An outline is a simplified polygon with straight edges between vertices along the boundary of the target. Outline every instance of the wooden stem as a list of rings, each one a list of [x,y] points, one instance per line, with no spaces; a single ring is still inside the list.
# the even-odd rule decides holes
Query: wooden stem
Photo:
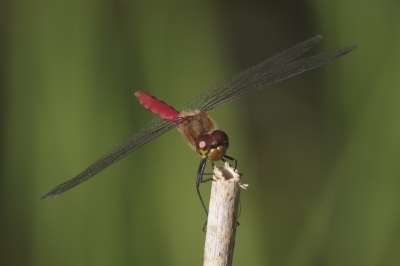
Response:
[[[204,266],[213,266],[232,265],[236,231],[239,204],[240,188],[246,188],[247,186],[240,183],[240,174],[236,171],[227,163],[225,163],[224,167],[214,169],[214,173],[211,192],[208,218],[207,225],[206,238],[204,256]]]

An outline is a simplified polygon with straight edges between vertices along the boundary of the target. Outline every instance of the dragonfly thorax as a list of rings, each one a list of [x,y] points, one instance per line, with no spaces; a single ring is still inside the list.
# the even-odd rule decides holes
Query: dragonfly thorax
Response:
[[[202,111],[198,111],[193,113],[188,113],[182,112],[181,116],[184,121],[177,127],[182,134],[185,139],[192,148],[196,148],[196,142],[201,135],[206,134],[210,134],[216,130],[216,125],[214,121],[208,116],[206,112]]]
[[[215,130],[210,134],[206,133],[201,135],[196,141],[195,145],[197,154],[202,158],[208,159],[212,161],[217,161],[224,157],[227,150],[229,146],[229,141],[228,137],[226,133],[220,130]]]

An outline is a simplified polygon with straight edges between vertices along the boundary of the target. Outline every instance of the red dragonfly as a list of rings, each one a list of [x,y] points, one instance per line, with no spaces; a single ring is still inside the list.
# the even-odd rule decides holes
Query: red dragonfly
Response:
[[[220,160],[230,160],[237,164],[236,160],[226,154],[229,144],[228,135],[222,131],[216,129],[216,125],[208,115],[207,112],[221,105],[262,89],[281,81],[320,66],[338,58],[354,50],[357,46],[353,45],[312,56],[292,62],[290,62],[314,46],[323,37],[318,35],[294,46],[231,78],[218,83],[183,106],[183,111],[179,112],[167,104],[144,92],[135,93],[141,104],[159,116],[153,120],[139,131],[121,142],[75,177],[57,186],[40,198],[40,200],[56,196],[87,180],[99,172],[148,142],[176,127],[180,130],[187,141],[197,152],[201,158],[196,181],[196,188],[199,195],[199,184],[203,182],[203,172],[208,159],[214,167],[214,162]]]

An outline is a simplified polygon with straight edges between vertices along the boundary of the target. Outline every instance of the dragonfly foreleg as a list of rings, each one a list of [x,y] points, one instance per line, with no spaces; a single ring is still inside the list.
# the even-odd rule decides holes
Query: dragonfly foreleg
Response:
[[[200,162],[197,174],[196,183],[196,190],[199,198],[201,202],[203,208],[207,216],[208,216],[208,211],[206,207],[203,199],[201,195],[199,187],[200,187],[200,183],[202,183],[207,181],[209,180],[204,181],[203,179],[204,171],[206,164],[207,160],[206,158],[202,158],[200,161]]]
[[[224,155],[221,159],[221,161],[226,162],[226,160],[228,160],[234,163],[234,170],[236,170],[237,166],[237,160],[232,157],[228,156],[229,155]]]

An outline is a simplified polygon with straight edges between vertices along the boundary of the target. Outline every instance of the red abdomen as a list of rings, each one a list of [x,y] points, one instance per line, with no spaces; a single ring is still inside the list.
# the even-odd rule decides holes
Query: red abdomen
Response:
[[[146,92],[139,91],[135,93],[135,95],[143,106],[161,117],[161,118],[169,120],[174,119],[178,117],[180,113],[172,107],[166,104],[165,102],[158,99],[146,93]]]

